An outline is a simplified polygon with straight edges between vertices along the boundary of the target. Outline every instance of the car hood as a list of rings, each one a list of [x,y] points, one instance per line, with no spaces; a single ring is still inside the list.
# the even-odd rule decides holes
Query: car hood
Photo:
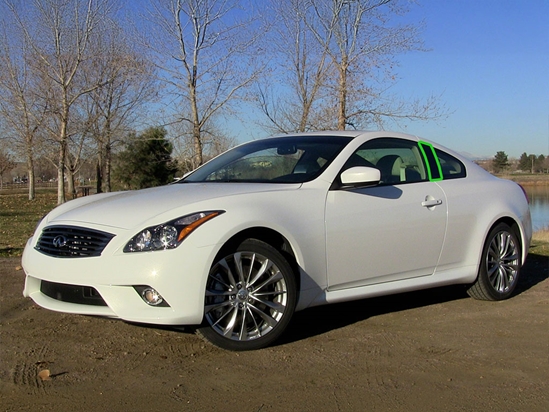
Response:
[[[56,208],[47,216],[47,225],[56,223],[91,224],[117,228],[128,229],[175,209],[181,209],[181,213],[194,213],[202,210],[190,210],[189,206],[211,200],[246,194],[286,190],[295,190],[299,188],[300,184],[263,184],[241,183],[183,183],[141,190],[100,194],[80,198],[66,203]],[[196,206],[210,209],[223,209],[221,202],[205,205]],[[178,218],[178,214],[169,218]]]

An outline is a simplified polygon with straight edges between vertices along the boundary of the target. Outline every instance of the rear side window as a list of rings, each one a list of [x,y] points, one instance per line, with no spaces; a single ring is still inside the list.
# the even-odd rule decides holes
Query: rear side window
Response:
[[[437,149],[435,149],[436,154],[440,163],[443,177],[444,180],[451,179],[462,178],[466,178],[466,170],[464,164],[459,160],[453,156],[447,153]]]

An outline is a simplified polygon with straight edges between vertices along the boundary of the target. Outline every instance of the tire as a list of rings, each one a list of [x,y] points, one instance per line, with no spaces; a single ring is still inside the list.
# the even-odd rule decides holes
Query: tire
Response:
[[[206,285],[204,317],[203,324],[197,329],[197,333],[211,343],[224,349],[236,351],[253,350],[267,346],[273,342],[284,332],[294,312],[297,298],[297,292],[295,274],[287,261],[276,249],[265,243],[254,239],[248,239],[238,246],[237,250],[219,259],[211,268]]]
[[[468,290],[468,294],[472,297],[481,300],[487,300],[494,301],[506,299],[511,296],[517,284],[519,278],[521,266],[521,246],[516,234],[506,223],[500,223],[490,231],[483,249],[480,263],[478,276],[476,281]]]

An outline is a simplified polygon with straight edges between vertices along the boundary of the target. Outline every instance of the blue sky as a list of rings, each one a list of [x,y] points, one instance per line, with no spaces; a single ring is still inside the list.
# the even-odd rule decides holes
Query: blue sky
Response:
[[[549,155],[549,0],[417,0],[419,5],[412,4],[405,21],[426,23],[422,38],[429,52],[411,52],[398,57],[400,64],[395,73],[401,78],[391,92],[403,99],[440,95],[440,101],[451,114],[445,119],[426,122],[410,122],[399,127],[388,125],[391,129],[410,133],[435,141],[472,157],[493,157],[497,151],[504,151],[511,157],[518,157],[523,153]],[[233,118],[225,124],[240,142],[267,135],[252,123],[257,113],[244,111],[245,127],[241,118]],[[141,3],[130,2],[134,8]]]
[[[462,152],[467,152],[475,156],[491,157],[498,151],[502,150],[512,157],[518,157],[523,152],[549,155],[549,0],[420,0],[420,6],[414,6],[408,17],[413,20],[424,20],[426,25],[423,37],[429,52],[406,54],[399,59],[401,64],[398,73],[401,79],[395,90],[402,97],[442,94],[441,99],[451,113],[446,120],[408,123],[404,130],[438,142]]]

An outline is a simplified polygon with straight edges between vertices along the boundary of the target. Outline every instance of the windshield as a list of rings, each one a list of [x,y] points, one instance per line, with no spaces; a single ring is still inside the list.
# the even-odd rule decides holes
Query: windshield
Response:
[[[237,147],[213,159],[180,181],[181,183],[192,182],[258,182],[281,183],[302,183],[316,178],[333,160],[351,139],[350,137],[320,136],[287,136],[260,140],[251,142]]]

